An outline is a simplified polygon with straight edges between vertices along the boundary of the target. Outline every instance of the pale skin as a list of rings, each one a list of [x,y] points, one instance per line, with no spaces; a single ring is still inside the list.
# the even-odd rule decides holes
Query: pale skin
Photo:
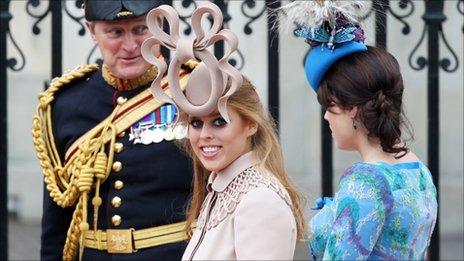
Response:
[[[332,132],[332,136],[337,147],[343,150],[356,150],[360,155],[364,163],[365,162],[383,162],[391,164],[418,161],[419,159],[415,154],[410,151],[404,156],[398,159],[396,159],[394,154],[384,152],[381,147],[379,140],[375,138],[368,138],[367,131],[365,128],[357,118],[358,107],[356,106],[348,110],[341,109],[337,104],[332,104],[324,115],[324,119],[328,121]],[[353,128],[353,120],[357,128]]]
[[[189,124],[188,131],[188,137],[192,148],[195,154],[199,159],[205,168],[209,171],[219,172],[228,166],[239,157],[252,150],[251,141],[251,137],[257,132],[257,124],[251,122],[244,119],[233,109],[229,107],[228,112],[231,123],[227,123],[217,112],[201,117],[195,117],[189,116],[188,120]]]
[[[86,25],[95,44],[97,44],[101,53],[104,62],[108,67],[112,74],[118,78],[126,80],[133,79],[138,77],[147,71],[151,64],[145,61],[141,55],[141,46],[144,40],[152,36],[146,25],[146,18],[143,16],[141,17],[112,21],[100,21],[90,22],[86,21]]]

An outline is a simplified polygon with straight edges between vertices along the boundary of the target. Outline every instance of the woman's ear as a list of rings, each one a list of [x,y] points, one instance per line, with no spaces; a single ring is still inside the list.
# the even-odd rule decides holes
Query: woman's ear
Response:
[[[349,110],[348,111],[349,116],[353,119],[355,119],[357,117],[358,111],[358,106],[353,106],[353,108]]]
[[[258,128],[258,124],[255,122],[253,122],[249,121],[247,125],[247,136],[250,137],[256,134]]]

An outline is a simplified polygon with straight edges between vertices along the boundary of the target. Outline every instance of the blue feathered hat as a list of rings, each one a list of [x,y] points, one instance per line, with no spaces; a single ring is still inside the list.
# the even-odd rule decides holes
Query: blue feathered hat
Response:
[[[339,60],[353,53],[367,51],[367,47],[364,43],[365,38],[363,29],[360,27],[357,14],[365,6],[365,1],[316,0],[314,1],[295,1],[279,9],[283,15],[280,20],[283,27],[292,27],[296,25],[297,29],[294,30],[294,34],[299,37],[304,38],[308,44],[312,47],[305,60],[305,73],[312,89],[317,92],[321,82],[325,74],[330,67]]]
[[[310,51],[306,57],[305,62],[305,71],[307,79],[314,91],[317,92],[319,88],[320,83],[328,69],[337,61],[342,58],[350,54],[358,52],[366,51],[368,49],[364,43],[355,41],[349,41],[338,45],[332,50],[319,45],[315,47]]]

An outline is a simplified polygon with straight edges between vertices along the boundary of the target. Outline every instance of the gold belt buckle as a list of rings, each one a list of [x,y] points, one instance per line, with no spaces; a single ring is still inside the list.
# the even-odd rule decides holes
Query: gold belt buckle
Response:
[[[106,231],[107,243],[107,252],[110,253],[118,254],[125,253],[130,253],[134,252],[133,249],[133,237],[132,237],[134,229],[107,229]]]

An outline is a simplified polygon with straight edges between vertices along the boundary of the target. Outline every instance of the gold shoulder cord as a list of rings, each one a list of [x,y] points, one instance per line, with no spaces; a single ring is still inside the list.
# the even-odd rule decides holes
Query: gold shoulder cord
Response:
[[[90,229],[87,220],[87,205],[88,193],[95,184],[95,197],[91,200],[94,207],[94,227],[96,230],[98,209],[102,201],[99,195],[99,186],[107,177],[111,169],[110,163],[113,161],[115,136],[116,129],[111,122],[121,105],[117,105],[101,132],[93,138],[85,140],[79,147],[75,157],[73,157],[63,166],[54,142],[51,117],[51,103],[54,99],[54,94],[62,87],[77,79],[85,77],[89,73],[98,69],[98,65],[92,64],[77,69],[52,80],[50,87],[39,95],[39,104],[37,108],[37,113],[33,118],[32,131],[33,141],[44,176],[46,187],[55,203],[62,208],[76,205],[68,232],[63,252],[63,260],[71,260],[75,258],[79,239],[82,240],[82,232]],[[109,156],[104,151],[104,139],[105,133],[111,135]]]

